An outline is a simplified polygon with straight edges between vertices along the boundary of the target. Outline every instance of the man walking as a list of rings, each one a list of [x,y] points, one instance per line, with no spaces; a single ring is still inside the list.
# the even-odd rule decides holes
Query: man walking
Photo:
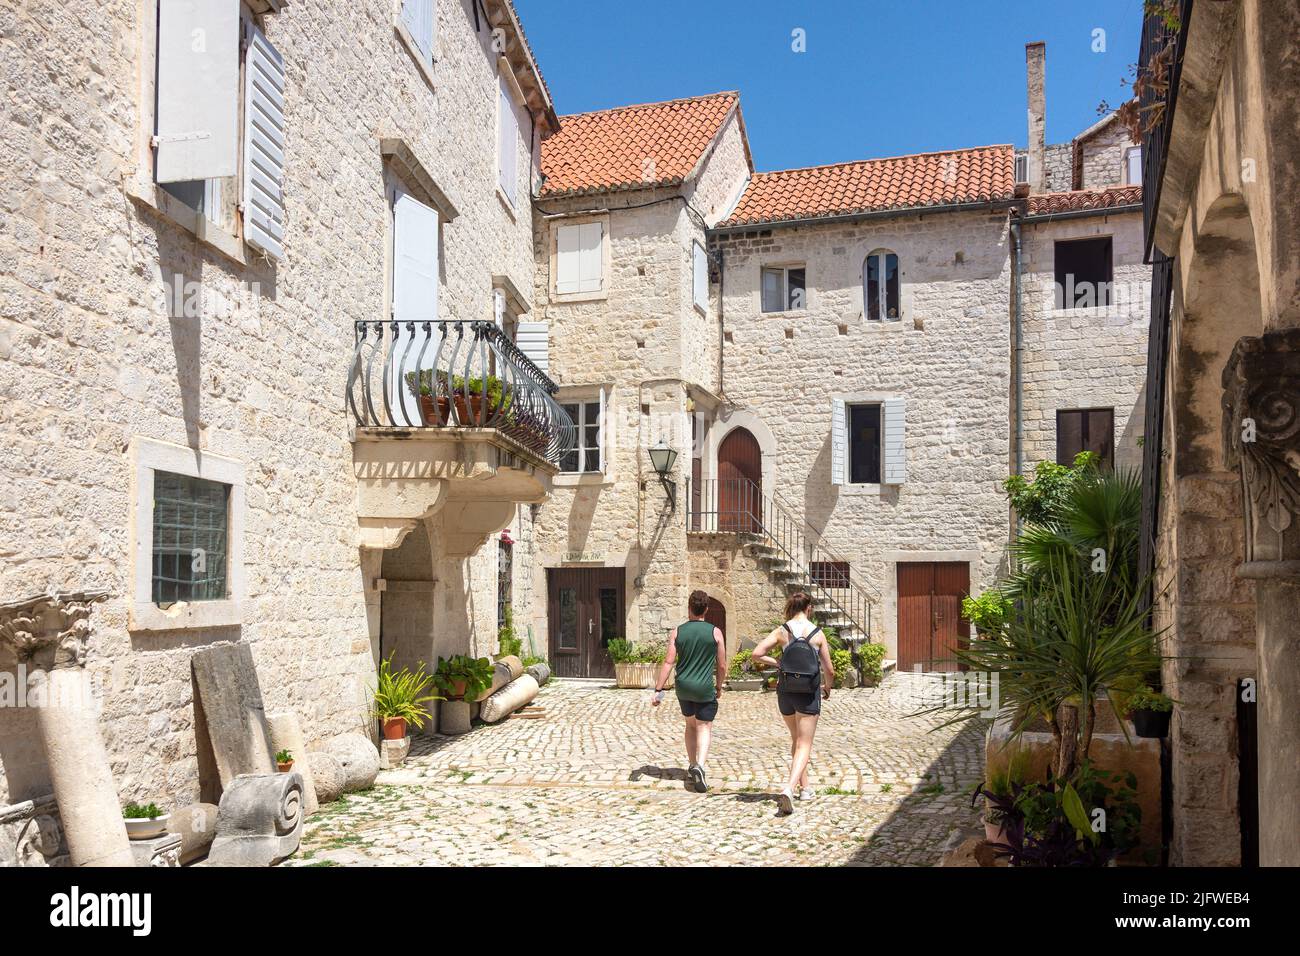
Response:
[[[727,670],[725,638],[720,629],[703,620],[709,604],[709,597],[704,591],[696,590],[688,598],[689,621],[671,631],[666,657],[657,678],[651,704],[658,707],[671,669],[676,666],[675,687],[681,711],[686,718],[685,743],[688,761],[688,773],[696,791],[702,793],[708,791],[704,767],[708,754],[712,723],[718,711],[718,697],[722,692]]]

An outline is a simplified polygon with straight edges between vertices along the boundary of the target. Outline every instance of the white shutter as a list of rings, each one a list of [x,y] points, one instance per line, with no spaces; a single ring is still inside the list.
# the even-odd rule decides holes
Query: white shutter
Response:
[[[419,425],[420,416],[415,399],[405,382],[406,374],[434,368],[439,340],[436,327],[426,339],[425,329],[417,327],[413,333],[404,326],[406,322],[436,321],[438,316],[438,213],[398,187],[393,196],[393,268],[392,315],[398,323],[393,330],[391,393],[389,399],[395,425]],[[422,345],[426,348],[422,357],[420,353]]]
[[[239,0],[166,0],[159,4],[156,85],[156,182],[169,183],[234,176],[238,172],[239,48],[240,33]]]
[[[517,114],[506,76],[502,75],[499,80],[498,135],[498,162],[499,184],[513,207],[516,203],[518,178],[517,160],[519,135]]]
[[[284,94],[286,77],[283,59],[258,28],[250,23],[245,68],[245,90],[244,161],[242,203],[245,242],[276,260],[282,259],[285,227],[284,189],[285,145]]]
[[[504,328],[505,323],[506,303],[505,293],[500,289],[494,289],[493,294],[494,316],[494,323],[499,328]]]
[[[884,452],[883,457],[883,484],[903,484],[907,479],[905,429],[905,398],[890,398],[883,403]]]
[[[548,324],[544,322],[522,322],[518,322],[516,343],[523,353],[529,359],[545,374],[549,374],[548,347]]]
[[[433,42],[435,31],[435,0],[403,0],[401,14],[403,22],[426,62],[433,65]]]
[[[607,406],[606,389],[602,386],[599,393],[599,413],[597,435],[597,447],[599,454],[600,472],[608,472],[605,443]]]
[[[580,292],[580,252],[581,226],[562,226],[557,227],[557,262],[556,290],[559,295]]]
[[[832,405],[831,452],[831,476],[832,484],[836,486],[846,484],[847,437],[846,406],[843,399],[833,399]]]
[[[694,304],[706,313],[708,309],[708,269],[707,256],[703,247],[698,243],[693,243],[693,292]]]
[[[580,233],[580,249],[579,292],[595,292],[603,289],[603,264],[602,247],[603,223],[598,221],[583,224],[579,227]]]

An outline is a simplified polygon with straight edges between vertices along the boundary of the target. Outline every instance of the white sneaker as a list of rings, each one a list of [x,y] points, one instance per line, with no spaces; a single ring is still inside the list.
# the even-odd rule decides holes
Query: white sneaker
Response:
[[[777,800],[779,810],[782,815],[788,815],[793,813],[793,795],[790,787],[786,786],[782,790],[778,795]]]
[[[801,801],[811,801],[815,795],[815,791],[811,788],[806,787],[801,789],[798,799]]]

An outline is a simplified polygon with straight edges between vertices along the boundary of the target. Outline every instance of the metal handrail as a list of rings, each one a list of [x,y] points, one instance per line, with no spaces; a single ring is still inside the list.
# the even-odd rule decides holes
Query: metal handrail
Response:
[[[363,320],[355,322],[355,347],[347,384],[347,403],[358,427],[429,428],[495,428],[543,459],[554,463],[575,447],[578,429],[553,396],[559,388],[494,323],[483,321],[438,321]]]
[[[699,504],[688,485],[688,531],[750,534],[758,536],[780,553],[794,571],[807,581],[807,588],[815,599],[834,608],[848,621],[850,626],[870,641],[872,637],[872,612],[880,597],[875,589],[853,578],[851,565],[843,556],[820,543],[820,534],[774,495],[765,495],[757,484],[747,479],[709,479],[698,483]],[[849,566],[850,573],[842,579],[843,583],[828,583],[813,572],[812,566],[819,563]],[[818,534],[815,542],[807,532]]]

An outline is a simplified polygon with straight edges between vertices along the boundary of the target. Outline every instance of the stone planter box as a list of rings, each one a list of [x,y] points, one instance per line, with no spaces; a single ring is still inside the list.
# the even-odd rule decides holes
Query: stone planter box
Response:
[[[653,663],[615,663],[615,680],[617,688],[632,689],[640,689],[653,688],[661,664]],[[674,674],[670,672],[664,688],[674,687]]]
[[[752,678],[734,679],[729,679],[726,683],[727,690],[732,691],[759,691],[763,690],[764,682],[762,678],[750,677]]]

